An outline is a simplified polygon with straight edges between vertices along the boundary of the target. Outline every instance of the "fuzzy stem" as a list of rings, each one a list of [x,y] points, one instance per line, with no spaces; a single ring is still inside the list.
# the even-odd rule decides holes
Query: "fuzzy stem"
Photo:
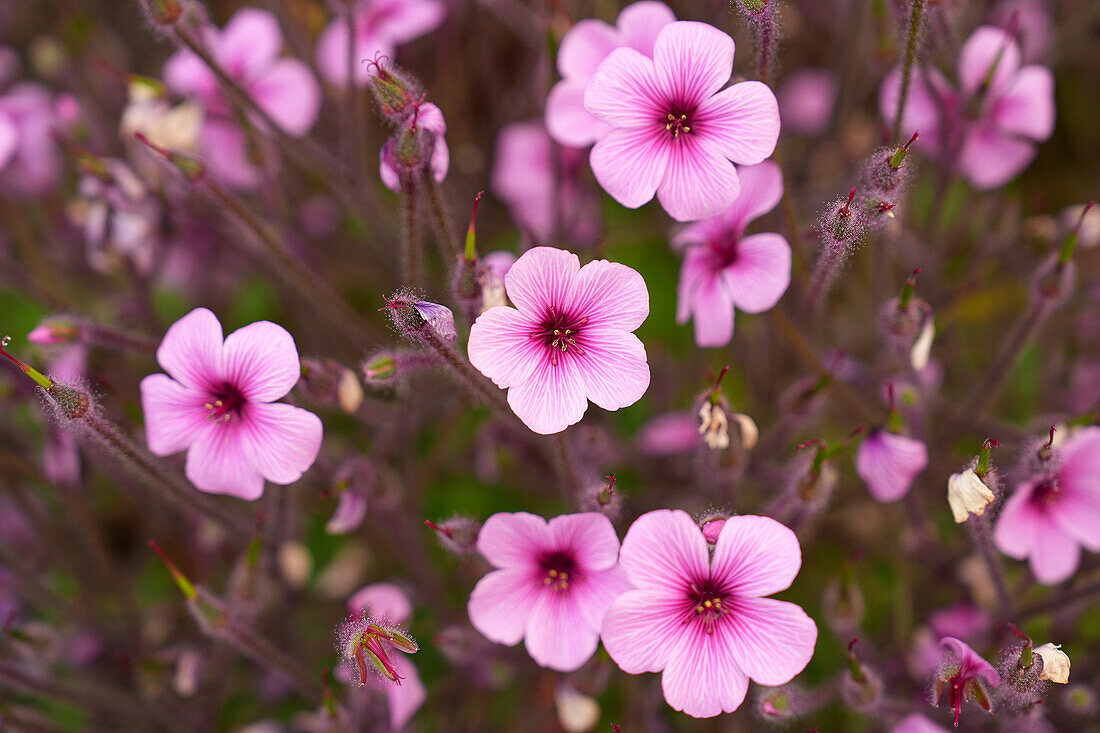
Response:
[[[760,13],[759,17],[755,18],[757,49],[757,76],[760,81],[769,85],[774,58],[777,31],[776,27],[774,6],[770,3],[768,8]]]
[[[812,317],[816,317],[839,272],[841,263],[848,248],[845,244],[826,245],[816,262],[807,292],[805,306],[806,310]]]
[[[554,447],[557,457],[556,462],[563,487],[568,497],[584,488],[581,476],[568,435],[568,429],[553,436]]]
[[[403,285],[415,288],[423,288],[424,278],[418,214],[418,195],[416,176],[409,174],[402,174],[401,178],[403,219],[400,270],[401,281]]]
[[[465,250],[447,215],[446,208],[440,187],[429,168],[425,168],[422,175],[426,190],[433,220],[437,234],[437,240],[441,253],[447,262],[464,256]],[[474,210],[476,213],[476,201]]]
[[[792,251],[799,260],[806,257],[801,229],[798,222],[797,212],[790,192],[789,177],[784,166],[780,148],[777,146],[773,154],[773,159],[780,169],[784,183],[781,203],[784,217],[787,228]]]
[[[1003,618],[1008,618],[1012,616],[1013,604],[1007,589],[1007,585],[1002,564],[992,542],[992,537],[988,514],[970,516],[967,524],[973,544],[978,551],[989,572],[996,594],[1000,612]]]
[[[903,63],[901,85],[891,139],[894,143],[900,141],[902,120],[907,101],[911,79],[912,70],[918,48],[920,26],[924,5],[924,0],[912,0],[907,44]]]

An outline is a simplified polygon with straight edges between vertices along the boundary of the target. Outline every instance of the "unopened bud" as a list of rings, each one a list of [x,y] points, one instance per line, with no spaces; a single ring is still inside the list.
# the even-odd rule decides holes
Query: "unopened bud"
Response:
[[[387,305],[379,310],[387,310],[396,329],[402,334],[415,338],[425,335],[429,332],[436,337],[445,341],[454,341],[457,337],[453,313],[446,306],[417,299],[408,292],[397,292],[390,298],[385,298]]]
[[[351,670],[358,669],[360,685],[366,685],[370,670],[394,684],[400,685],[403,678],[390,655],[392,648],[407,653],[414,653],[419,650],[419,646],[407,632],[392,626],[379,623],[365,615],[354,615],[347,618],[337,629],[337,650]]]
[[[327,359],[303,358],[302,363],[302,379],[297,387],[310,398],[323,404],[335,405],[348,415],[357,411],[363,400],[363,390],[355,373],[335,360]]]
[[[178,0],[147,0],[146,5],[150,15],[155,22],[161,25],[171,25],[175,24],[182,14],[183,8]]]
[[[82,333],[78,325],[61,320],[48,319],[38,326],[27,335],[27,340],[33,343],[44,345],[68,344],[77,341]]]
[[[409,116],[422,96],[415,81],[393,67],[386,58],[381,56],[367,63],[371,70],[370,87],[382,115],[392,123],[399,124]]]

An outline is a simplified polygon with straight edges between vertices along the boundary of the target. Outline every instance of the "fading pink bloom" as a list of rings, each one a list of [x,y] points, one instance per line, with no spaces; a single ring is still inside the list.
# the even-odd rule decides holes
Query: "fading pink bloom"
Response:
[[[989,613],[969,603],[963,602],[950,607],[931,613],[928,618],[928,626],[940,637],[949,636],[961,639],[965,641],[981,638],[990,629],[992,620]]]
[[[1048,68],[1036,65],[1022,66],[1020,47],[1004,30],[990,26],[982,26],[973,33],[962,48],[957,64],[958,88],[953,87],[939,71],[933,68],[914,69],[902,123],[904,132],[920,131],[915,147],[932,156],[953,163],[975,188],[984,190],[994,189],[1006,183],[1026,168],[1036,155],[1036,144],[1047,140],[1053,133],[1055,116],[1053,76]],[[891,123],[896,115],[902,72],[896,68],[886,78],[880,90],[880,114]]]
[[[865,483],[873,498],[881,502],[887,503],[899,500],[908,492],[914,479],[928,466],[928,452],[924,443],[915,439],[889,432],[884,429],[874,429],[859,445],[855,459],[857,473]]]
[[[313,413],[288,404],[275,402],[293,388],[302,374],[294,338],[283,328],[266,320],[250,324],[223,338],[220,322],[210,310],[198,307],[170,327],[157,351],[157,360],[167,373],[144,377],[141,388],[147,442],[152,453],[164,456],[187,450],[186,476],[200,490],[254,501],[263,494],[265,480],[282,485],[293,483],[313,464],[322,440],[322,421]]]
[[[414,161],[413,167],[418,167],[426,163],[430,168],[436,183],[442,183],[446,176],[449,168],[449,149],[445,141],[446,123],[441,111],[437,106],[431,103],[426,103],[419,106],[417,112],[406,119],[397,133],[386,141],[380,151],[380,176],[383,183],[388,189],[396,193],[401,191],[400,171],[409,167],[409,161],[402,161],[398,154],[398,140],[401,135],[420,134],[421,148],[427,153],[425,161]],[[419,133],[414,130],[418,125]]]
[[[711,557],[703,533],[687,513],[677,510],[659,510],[646,513],[634,522],[624,539],[619,561],[634,588],[617,599],[603,622],[603,642],[613,660],[627,673],[662,672],[662,687],[667,704],[694,717],[709,717],[736,710],[744,699],[750,678],[760,684],[772,686],[788,683],[811,660],[817,637],[816,624],[795,604],[762,597],[788,588],[801,566],[800,546],[793,532],[769,517],[739,516],[726,519]]]
[[[1032,63],[1040,61],[1046,56],[1052,45],[1055,37],[1054,24],[1046,3],[1039,0],[1004,0],[991,11],[989,18],[991,24],[1007,30],[1015,26],[1018,41],[1023,52],[1022,59],[1024,63]]]
[[[371,73],[369,61],[383,55],[392,57],[398,46],[409,43],[437,29],[445,19],[446,7],[438,0],[359,0],[353,7],[354,44],[349,54],[349,25],[345,16],[340,14],[333,18],[319,35],[316,51],[316,63],[321,76],[328,82],[337,86],[347,86],[349,73],[349,59],[355,85],[361,87],[368,85]]]
[[[368,503],[366,495],[356,487],[347,487],[340,492],[336,509],[324,527],[328,535],[340,535],[349,534],[360,527],[367,513]]]
[[[42,195],[54,187],[60,178],[62,171],[61,158],[53,137],[55,130],[65,126],[58,117],[53,97],[45,87],[31,82],[19,82],[0,95],[0,192],[20,198]]]
[[[805,68],[795,72],[785,79],[777,94],[783,129],[787,131],[812,137],[816,137],[825,132],[831,121],[839,89],[836,75],[827,69],[817,68]]]
[[[947,652],[937,677],[935,705],[937,706],[945,684],[947,687],[949,703],[954,711],[954,723],[957,728],[963,701],[975,700],[988,712],[991,708],[988,691],[983,687],[983,682],[991,688],[997,688],[1000,683],[1000,676],[992,666],[963,642],[953,637],[944,637],[941,641],[941,645]]]
[[[505,278],[507,295],[516,307],[496,306],[481,314],[471,328],[468,350],[471,363],[498,386],[508,390],[508,403],[516,414],[534,433],[550,434],[559,432],[582,419],[590,400],[605,410],[616,410],[636,403],[649,387],[650,373],[644,346],[634,333],[649,314],[649,294],[642,276],[630,267],[598,259],[581,267],[576,254],[550,247],[536,247],[524,253],[510,268]]]
[[[644,454],[654,456],[666,456],[689,453],[703,443],[699,433],[699,419],[697,415],[689,411],[666,413],[653,418],[642,427],[637,438],[638,447]]]
[[[616,48],[597,69],[584,92],[585,109],[613,128],[594,145],[589,160],[597,181],[614,198],[628,208],[638,208],[656,196],[667,212],[680,222],[714,217],[733,204],[741,187],[734,163],[756,165],[773,153],[781,129],[777,101],[768,86],[754,81],[737,83],[723,90],[733,71],[734,42],[727,34],[705,23],[678,21],[665,26],[657,35],[652,59],[631,48]]]
[[[944,728],[931,721],[926,717],[917,713],[913,713],[905,718],[892,728],[890,733],[948,733],[947,729]]]
[[[489,640],[511,646],[523,639],[529,654],[538,665],[565,672],[579,669],[595,652],[603,619],[614,598],[630,587],[617,563],[620,544],[610,520],[602,514],[593,512],[558,516],[550,520],[523,512],[494,514],[486,521],[478,536],[477,549],[496,569],[477,582],[467,607],[472,625]]]
[[[587,84],[601,63],[615,48],[628,47],[651,59],[657,33],[664,27],[676,20],[675,15],[664,3],[647,0],[629,5],[621,11],[614,27],[596,19],[585,19],[578,22],[564,35],[558,51],[557,67],[562,78],[551,90],[546,102],[546,126],[551,137],[561,144],[577,148],[584,148],[597,141],[611,129],[610,125],[595,118],[585,109],[584,97]]]
[[[785,238],[776,233],[762,233],[745,236],[746,229],[752,221],[772,210],[780,201],[783,191],[782,173],[775,163],[769,161],[755,166],[745,166],[740,169],[741,193],[727,210],[717,216],[688,226],[673,239],[673,247],[685,252],[678,290],[677,322],[682,324],[693,318],[696,343],[702,347],[717,347],[727,345],[733,337],[735,308],[748,313],[759,313],[771,309],[788,289],[791,273],[791,249]]]
[[[245,8],[235,13],[222,30],[206,26],[204,37],[207,48],[220,67],[291,137],[301,137],[307,134],[317,120],[322,100],[320,87],[308,66],[299,59],[280,56],[284,40],[277,20],[270,12],[254,8]],[[163,73],[167,86],[177,93],[196,98],[203,106],[205,113],[198,144],[204,163],[212,174],[229,184],[242,189],[254,188],[262,180],[262,174],[249,152],[249,137],[238,124],[233,107],[224,97],[217,78],[198,56],[187,49],[180,49],[167,61]],[[249,122],[260,131],[264,129],[263,121],[249,114]]]
[[[1020,484],[1001,510],[994,529],[994,542],[999,550],[1010,557],[1029,560],[1032,573],[1037,581],[1046,585],[1054,585],[1071,577],[1079,566],[1081,546],[1092,552],[1100,552],[1100,427],[1090,426],[1078,430],[1055,449],[1052,459],[1053,470],[1046,475],[1035,476]]]

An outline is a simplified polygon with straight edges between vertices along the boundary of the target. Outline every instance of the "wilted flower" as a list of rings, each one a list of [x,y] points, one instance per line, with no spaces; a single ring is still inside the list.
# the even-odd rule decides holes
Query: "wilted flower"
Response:
[[[994,668],[962,641],[952,637],[946,637],[941,640],[941,646],[948,652],[937,675],[934,705],[938,705],[944,685],[947,684],[948,700],[954,711],[954,721],[957,728],[963,701],[973,700],[983,707],[987,712],[991,711],[990,697],[985,685],[996,689],[1000,684],[1000,676]]]
[[[1061,649],[1061,645],[1056,645],[1052,643],[1047,643],[1034,648],[1033,653],[1042,659],[1042,669],[1039,676],[1040,680],[1050,681],[1061,684],[1068,684],[1071,664],[1069,657]]]
[[[952,474],[948,481],[948,501],[956,523],[966,522],[971,514],[981,516],[989,504],[995,499],[995,495],[984,482],[980,479],[972,468],[968,468],[961,473]]]

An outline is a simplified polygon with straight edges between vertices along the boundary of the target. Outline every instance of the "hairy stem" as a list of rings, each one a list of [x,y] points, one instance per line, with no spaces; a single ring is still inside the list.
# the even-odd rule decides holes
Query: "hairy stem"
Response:
[[[902,120],[907,101],[911,79],[911,76],[919,42],[919,34],[925,0],[912,0],[907,42],[902,67],[902,75],[895,120],[892,132],[892,140],[895,144],[900,141]]]
[[[401,174],[402,198],[402,211],[403,217],[400,274],[402,285],[421,289],[424,285],[423,261],[421,249],[419,220],[418,215],[418,192],[416,176],[409,174]]]
[[[978,515],[972,514],[967,522],[973,544],[978,551],[989,572],[995,591],[1000,612],[1003,618],[1011,618],[1014,605],[1008,592],[1003,566],[993,544],[988,514]]]
[[[422,175],[437,235],[437,243],[444,258],[448,263],[463,256],[464,248],[447,215],[446,208],[440,187],[429,168],[425,168]]]

